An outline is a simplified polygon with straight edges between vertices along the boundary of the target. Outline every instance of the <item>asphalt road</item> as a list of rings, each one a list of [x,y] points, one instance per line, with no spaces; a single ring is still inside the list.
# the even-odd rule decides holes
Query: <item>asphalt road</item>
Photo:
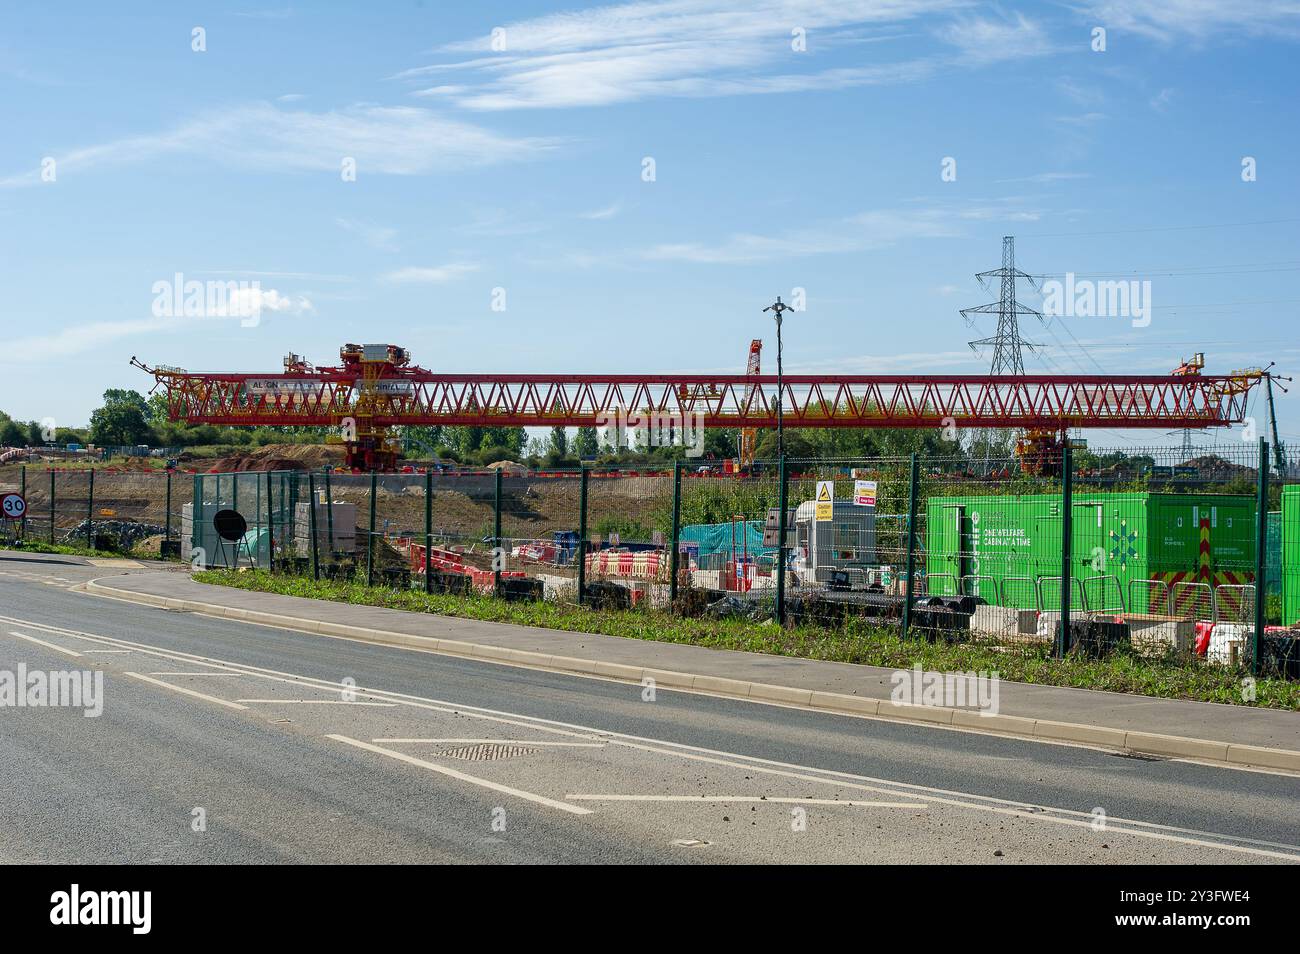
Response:
[[[430,862],[621,862],[1263,863],[1300,860],[1300,778],[1284,774],[1118,756],[1101,751],[658,689],[651,700],[639,685],[478,662],[161,610],[69,592],[68,586],[115,570],[34,557],[0,562],[0,670],[103,670],[103,712],[89,719],[77,708],[0,708],[0,861],[141,863]]]

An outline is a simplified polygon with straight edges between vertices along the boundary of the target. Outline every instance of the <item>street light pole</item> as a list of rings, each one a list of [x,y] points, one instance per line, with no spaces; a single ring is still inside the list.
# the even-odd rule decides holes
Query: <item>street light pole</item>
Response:
[[[775,303],[763,309],[764,312],[773,312],[776,323],[778,348],[777,355],[777,371],[778,383],[777,404],[778,458],[784,458],[783,426],[783,409],[782,404],[783,388],[782,343],[781,331],[784,312],[791,310],[791,306],[782,302],[779,295]]]

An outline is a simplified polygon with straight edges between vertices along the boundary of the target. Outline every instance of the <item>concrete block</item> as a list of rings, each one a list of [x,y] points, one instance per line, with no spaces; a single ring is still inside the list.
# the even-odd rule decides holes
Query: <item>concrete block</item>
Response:
[[[975,632],[997,634],[1033,635],[1035,631],[1037,611],[983,604],[976,606],[970,622],[970,629]]]
[[[1159,615],[1137,614],[1127,614],[1123,617],[1130,627],[1131,643],[1138,651],[1155,655],[1163,654],[1172,649],[1180,653],[1190,652],[1193,641],[1195,624],[1193,620]]]

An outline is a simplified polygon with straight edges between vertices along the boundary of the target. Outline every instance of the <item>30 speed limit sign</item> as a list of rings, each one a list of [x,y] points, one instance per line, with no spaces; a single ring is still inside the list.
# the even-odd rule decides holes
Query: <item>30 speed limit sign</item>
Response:
[[[16,520],[22,519],[26,515],[27,505],[25,499],[21,494],[10,492],[0,496],[0,511],[5,519]]]

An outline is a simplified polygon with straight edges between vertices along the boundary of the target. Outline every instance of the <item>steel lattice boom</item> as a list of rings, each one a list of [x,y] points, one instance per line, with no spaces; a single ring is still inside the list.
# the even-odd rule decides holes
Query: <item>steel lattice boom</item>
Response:
[[[356,427],[349,444],[380,452],[388,428],[401,425],[552,426],[603,426],[619,416],[655,414],[689,419],[706,427],[755,428],[776,426],[776,375],[674,374],[491,374],[434,372],[408,364],[405,351],[394,346],[364,346],[348,345],[341,366],[314,368],[294,358],[283,374],[192,373],[170,367],[144,368],[165,388],[170,419],[191,424]],[[1172,429],[1231,425],[1244,420],[1248,393],[1261,377],[1252,371],[1223,376],[887,375],[785,375],[782,382],[784,422],[793,427],[874,427],[893,428],[988,427],[1056,431],[1077,427]]]

